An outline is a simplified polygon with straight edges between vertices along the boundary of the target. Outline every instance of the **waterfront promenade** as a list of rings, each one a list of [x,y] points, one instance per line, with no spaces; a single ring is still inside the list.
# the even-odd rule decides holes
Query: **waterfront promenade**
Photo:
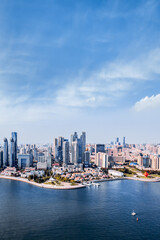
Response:
[[[8,176],[0,175],[0,179],[7,179],[12,180],[19,181],[34,185],[38,187],[52,189],[66,190],[73,189],[83,188],[87,186],[80,184],[75,185],[71,185],[71,184],[67,182],[63,182],[62,185],[55,185],[42,183],[38,183],[31,181],[30,181],[27,179],[18,177],[14,177]]]
[[[51,189],[64,190],[77,189],[86,187],[86,185],[81,184],[71,185],[70,183],[66,182],[62,182],[61,185],[54,185],[47,183],[37,183],[24,178],[0,175],[0,179],[5,179],[19,181],[34,185],[35,186],[43,188]],[[92,182],[104,182],[109,181],[126,180],[130,180],[146,182],[160,182],[160,179],[155,179],[157,178],[151,179],[140,178],[130,177],[123,177],[121,178],[117,178],[105,179],[95,180]]]

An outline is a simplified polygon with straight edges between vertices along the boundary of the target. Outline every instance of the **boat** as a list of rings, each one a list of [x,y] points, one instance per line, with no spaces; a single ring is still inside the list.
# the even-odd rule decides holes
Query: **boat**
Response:
[[[96,187],[99,187],[101,185],[98,183],[94,183],[92,184]]]
[[[136,214],[134,210],[133,211],[131,214],[133,216],[137,215]]]

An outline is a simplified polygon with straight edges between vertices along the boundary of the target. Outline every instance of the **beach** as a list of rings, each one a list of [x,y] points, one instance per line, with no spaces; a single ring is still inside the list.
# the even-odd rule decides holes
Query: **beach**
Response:
[[[17,177],[8,176],[0,175],[0,179],[7,179],[12,180],[19,181],[34,185],[35,186],[43,188],[62,190],[67,190],[74,189],[83,188],[87,186],[80,184],[74,185],[69,184],[71,183],[65,182],[61,183],[64,185],[58,185],[60,186],[55,185],[42,183],[38,183],[31,181],[28,180],[28,179]]]

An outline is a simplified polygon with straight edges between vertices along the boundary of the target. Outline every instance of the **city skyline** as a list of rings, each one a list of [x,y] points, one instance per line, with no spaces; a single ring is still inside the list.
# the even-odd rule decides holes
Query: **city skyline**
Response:
[[[101,141],[89,142],[88,139],[88,133],[86,132],[84,133],[87,133],[86,143],[89,144],[116,144],[117,138],[118,140],[118,142],[122,145],[124,145],[124,142],[128,144],[141,144],[139,145],[147,144],[160,145],[160,141],[154,142],[138,142],[140,143],[130,142],[128,141],[128,137],[126,136],[115,136],[110,139],[107,141]],[[60,134],[56,136],[54,134],[51,141],[38,142],[30,141],[32,142],[27,142],[19,140],[20,139],[25,139],[25,136],[21,136],[19,132],[18,131],[19,138],[18,140],[18,144],[16,145],[22,145],[29,144],[34,145],[32,144],[44,145],[48,144],[50,145],[54,145],[54,140],[57,139],[58,141],[58,138],[63,136],[64,139],[69,140],[70,138],[70,133],[66,137],[63,133],[62,136]],[[4,141],[4,139],[7,139],[9,141],[11,139],[10,132],[9,135],[5,134],[5,136],[0,136],[0,145],[2,145]],[[77,133],[80,133],[80,131],[79,131],[72,131]],[[17,132],[13,131],[15,132],[12,131],[12,133],[17,133]],[[81,132],[83,133],[84,131],[82,130]]]
[[[125,0],[106,1],[100,0],[70,1],[27,1],[7,0],[1,2],[1,12],[0,31],[1,35],[0,44],[1,55],[0,62],[0,82],[1,86],[0,93],[0,107],[1,111],[0,126],[1,136],[8,136],[13,130],[19,133],[19,143],[40,143],[53,142],[53,137],[60,135],[67,136],[76,130],[79,132],[86,131],[88,135],[87,142],[94,143],[110,142],[116,136],[127,136],[128,143],[160,143],[159,131],[158,133],[160,117],[160,72],[159,68],[160,62],[160,38],[159,25],[160,1],[150,0],[129,1]]]

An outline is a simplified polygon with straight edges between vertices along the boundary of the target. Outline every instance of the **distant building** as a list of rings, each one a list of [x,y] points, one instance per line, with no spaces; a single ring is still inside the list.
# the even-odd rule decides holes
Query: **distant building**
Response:
[[[58,138],[58,161],[61,162],[63,161],[63,146],[64,138],[60,136]]]
[[[82,161],[84,161],[84,157],[83,159],[84,156],[83,153],[85,152],[86,146],[86,133],[84,132],[82,132],[82,135],[80,137],[82,148]]]
[[[137,162],[140,167],[144,166],[143,165],[143,154],[141,152],[138,156]]]
[[[18,167],[21,169],[25,169],[27,167],[31,167],[33,163],[33,158],[31,154],[18,154]]]
[[[46,157],[47,167],[49,170],[52,166],[52,158],[51,154],[48,154]]]
[[[151,160],[151,168],[155,170],[160,170],[160,156],[153,156]]]
[[[7,167],[9,165],[8,158],[8,142],[7,138],[4,138],[4,144],[3,157],[3,167]]]
[[[108,157],[107,153],[99,152],[96,154],[96,164],[98,167],[107,168],[108,168],[108,159],[109,155]]]
[[[120,144],[119,137],[117,137],[115,143],[115,145],[119,145]]]
[[[0,150],[0,167],[3,167],[3,151]]]
[[[10,142],[10,146],[9,161],[9,165],[10,167],[14,167],[15,165],[15,149],[14,140],[11,136]]]
[[[69,142],[68,141],[64,141],[63,144],[63,164],[67,165],[69,162]]]
[[[72,153],[71,151],[72,159],[72,163],[77,164],[78,164],[79,156],[79,149],[77,140],[73,142],[72,143]]]
[[[95,154],[99,152],[105,152],[105,145],[103,144],[95,144]]]
[[[82,132],[82,134],[79,139],[78,136],[77,132],[75,132],[75,133],[71,135],[70,152],[70,162],[76,164],[80,164],[84,162],[84,153],[86,146],[86,133],[84,132]]]
[[[151,161],[149,157],[150,156],[143,156],[143,167],[147,168],[151,167]]]
[[[100,152],[104,153],[105,151],[105,145],[103,144],[95,144],[95,162],[97,166],[99,165],[98,161],[100,161],[96,158],[98,157],[97,153],[102,153]]]
[[[84,162],[84,166],[87,167],[89,166],[90,162],[90,152],[89,151],[85,151],[83,155],[85,156],[83,156]]]
[[[121,156],[112,156],[114,162],[125,163],[126,159],[125,157]]]
[[[38,162],[45,162],[45,154],[43,152],[39,152],[38,155]]]
[[[123,146],[125,147],[126,144],[125,137],[123,137]]]
[[[16,164],[17,158],[17,132],[12,132],[11,135],[12,139],[13,137],[14,143],[14,157],[15,157],[14,161]]]

